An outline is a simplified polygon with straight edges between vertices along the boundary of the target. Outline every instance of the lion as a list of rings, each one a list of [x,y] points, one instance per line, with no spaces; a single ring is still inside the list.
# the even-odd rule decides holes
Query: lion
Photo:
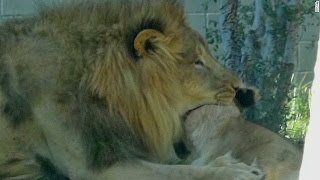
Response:
[[[245,163],[251,163],[255,161],[266,174],[266,180],[294,180],[299,178],[299,171],[302,159],[302,151],[286,140],[275,133],[265,128],[248,121],[244,119],[238,107],[239,103],[232,103],[227,106],[209,105],[203,106],[192,112],[190,114],[186,119],[185,123],[187,138],[186,143],[190,149],[192,149],[189,161],[194,160],[192,164],[200,166],[214,164],[214,160],[218,157],[228,152],[232,152],[233,155],[241,161]]]
[[[211,55],[206,41],[189,26],[182,4],[176,0],[79,0],[46,6],[35,16],[7,21],[0,28],[0,121],[2,130],[0,136],[1,147],[7,147],[0,150],[0,178],[5,179],[38,179],[49,168],[54,169],[55,174],[49,178],[74,179],[106,179],[125,180],[129,179],[144,180],[150,179],[159,180],[187,179],[194,180],[216,179],[221,180],[237,179],[248,180],[261,180],[264,175],[258,168],[232,161],[217,167],[209,166],[198,167],[190,165],[170,165],[166,162],[177,158],[172,145],[184,136],[182,117],[188,112],[204,104],[229,104],[235,96],[236,90],[242,83],[240,78],[233,72],[222,67]],[[233,159],[225,156],[221,158]]]

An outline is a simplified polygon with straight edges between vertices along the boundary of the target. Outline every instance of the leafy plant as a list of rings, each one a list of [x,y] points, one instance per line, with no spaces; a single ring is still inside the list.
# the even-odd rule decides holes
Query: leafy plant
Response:
[[[288,109],[288,114],[285,116],[286,120],[285,128],[284,126],[280,132],[285,137],[291,140],[298,145],[302,147],[304,143],[304,138],[306,134],[308,125],[309,123],[310,115],[310,111],[309,107],[311,94],[310,84],[312,83],[303,84],[303,79],[293,90],[293,91],[289,93],[289,101],[287,105]]]

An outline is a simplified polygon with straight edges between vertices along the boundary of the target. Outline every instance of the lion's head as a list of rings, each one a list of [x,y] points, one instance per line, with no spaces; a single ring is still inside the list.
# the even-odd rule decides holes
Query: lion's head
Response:
[[[186,19],[183,6],[174,0],[152,0],[148,1],[137,1],[125,4],[121,3],[112,6],[114,10],[106,9],[105,13],[114,13],[119,15],[110,15],[105,22],[110,24],[97,26],[97,40],[101,45],[98,52],[98,60],[94,62],[90,73],[85,73],[85,83],[89,85],[89,90],[108,102],[110,113],[120,113],[125,119],[127,124],[137,136],[148,148],[152,154],[161,159],[165,158],[172,147],[173,142],[179,139],[182,133],[181,117],[191,110],[205,104],[227,104],[234,98],[236,93],[235,89],[239,87],[241,81],[236,74],[222,67],[211,55],[206,41],[195,31],[191,29]]]

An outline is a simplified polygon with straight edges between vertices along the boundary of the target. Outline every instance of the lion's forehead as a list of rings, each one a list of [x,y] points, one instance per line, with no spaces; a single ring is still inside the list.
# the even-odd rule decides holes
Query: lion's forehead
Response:
[[[204,38],[197,32],[194,30],[188,30],[185,32],[185,36],[182,43],[183,43],[183,57],[187,60],[193,61],[198,57],[205,54],[210,54],[210,52],[208,44]]]

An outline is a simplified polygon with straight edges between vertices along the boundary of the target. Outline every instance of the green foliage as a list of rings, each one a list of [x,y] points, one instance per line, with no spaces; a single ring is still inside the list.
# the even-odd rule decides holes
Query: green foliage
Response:
[[[304,140],[309,122],[310,116],[310,112],[309,107],[311,94],[310,83],[304,84],[301,83],[295,87],[293,91],[289,93],[289,101],[287,105],[288,109],[288,113],[285,117],[286,121],[287,122],[285,127],[282,127],[280,134],[284,135],[287,138],[291,140],[295,143],[300,146],[303,146],[304,142]]]

